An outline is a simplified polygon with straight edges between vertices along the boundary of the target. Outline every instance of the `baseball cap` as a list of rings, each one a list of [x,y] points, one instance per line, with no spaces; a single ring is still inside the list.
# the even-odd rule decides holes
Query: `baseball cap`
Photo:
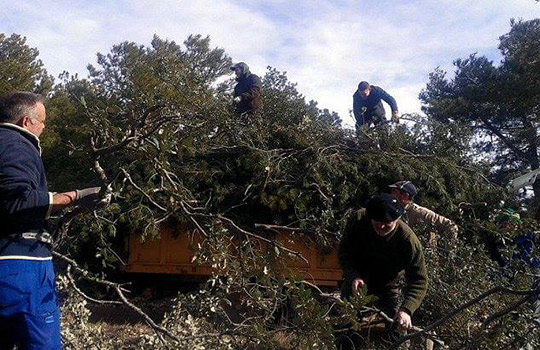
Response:
[[[388,186],[391,188],[396,188],[400,190],[401,192],[408,193],[411,199],[412,199],[416,196],[417,192],[417,190],[413,183],[410,181],[399,181],[391,185]]]
[[[390,222],[395,220],[399,218],[404,213],[404,209],[398,201],[389,194],[382,194],[371,198],[367,204],[366,211],[367,217],[373,220],[381,222]]]
[[[495,221],[498,223],[505,223],[510,222],[518,224],[522,222],[520,214],[514,210],[510,208],[504,210],[496,217]]]

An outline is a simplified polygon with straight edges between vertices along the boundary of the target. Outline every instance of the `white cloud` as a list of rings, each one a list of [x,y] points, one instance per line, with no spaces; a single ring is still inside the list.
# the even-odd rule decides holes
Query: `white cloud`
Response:
[[[366,80],[384,88],[397,99],[401,112],[419,111],[418,93],[426,85],[428,73],[438,66],[452,71],[451,61],[475,52],[497,59],[496,50],[499,36],[509,31],[509,18],[533,19],[540,14],[540,5],[532,0],[478,0],[472,3],[465,0],[420,1],[406,2],[397,0],[365,1],[316,1],[298,0],[294,2],[279,0],[261,2],[245,1],[204,0],[187,2],[174,0],[74,1],[16,1],[0,0],[3,10],[0,16],[0,31],[7,33],[15,32],[27,36],[29,45],[38,47],[42,59],[51,73],[58,74],[65,70],[86,76],[86,64],[95,62],[95,53],[107,53],[113,45],[126,40],[148,45],[154,32],[161,37],[181,42],[190,34],[210,35],[213,45],[223,47],[234,59],[247,62],[255,73],[263,74],[267,65],[286,71],[291,81],[298,83],[298,89],[310,99],[318,100],[319,106],[338,111],[347,124],[354,124],[347,115],[352,103],[352,95],[359,81]]]

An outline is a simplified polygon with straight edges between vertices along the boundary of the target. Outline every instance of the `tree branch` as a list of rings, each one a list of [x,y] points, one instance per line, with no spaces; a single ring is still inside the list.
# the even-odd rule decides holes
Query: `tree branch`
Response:
[[[527,295],[530,297],[531,294],[537,293],[540,291],[540,287],[534,290],[515,290],[501,286],[497,286],[483,293],[458,307],[448,314],[424,328],[423,330],[400,337],[397,341],[393,343],[390,349],[397,349],[400,345],[406,341],[426,334],[426,332],[430,331],[444,323],[454,317],[461,312],[470,307],[478,303],[484,299],[494,294],[499,293],[504,293],[516,295]]]
[[[167,335],[170,338],[176,341],[180,341],[180,339],[173,335],[166,329],[158,325],[145,313],[139,308],[128,300],[125,296],[123,292],[126,291],[121,284],[116,283],[94,277],[91,276],[89,271],[81,268],[74,260],[64,255],[54,251],[51,253],[56,257],[62,260],[67,263],[74,268],[76,272],[80,273],[82,277],[88,280],[108,287],[113,289],[124,304],[141,316],[145,321],[156,333],[161,340],[164,341],[160,333]]]

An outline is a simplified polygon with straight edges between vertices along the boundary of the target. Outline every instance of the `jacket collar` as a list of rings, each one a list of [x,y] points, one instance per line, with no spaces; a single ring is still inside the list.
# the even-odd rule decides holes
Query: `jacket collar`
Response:
[[[2,122],[1,124],[0,122],[0,127],[10,129],[17,131],[22,134],[23,138],[24,137],[32,143],[38,151],[41,157],[42,151],[40,144],[40,141],[38,137],[27,130],[17,125],[10,123]]]

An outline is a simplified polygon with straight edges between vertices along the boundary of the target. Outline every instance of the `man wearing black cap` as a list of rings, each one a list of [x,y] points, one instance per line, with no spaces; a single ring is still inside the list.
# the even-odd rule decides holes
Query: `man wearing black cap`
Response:
[[[365,285],[369,294],[378,296],[377,306],[389,316],[394,318],[395,322],[400,328],[407,329],[412,326],[411,316],[420,305],[427,291],[427,275],[421,243],[413,232],[400,218],[404,210],[397,200],[388,194],[384,194],[372,198],[365,209],[360,209],[349,218],[338,249],[338,256],[340,264],[344,272],[344,283],[342,289],[342,297],[347,298]],[[403,302],[399,305],[399,290],[397,286],[399,276],[401,271],[405,271],[406,287],[403,298]]]
[[[256,75],[251,73],[247,64],[243,62],[240,62],[229,68],[235,72],[237,84],[234,89],[233,100],[236,112],[240,115],[260,113],[262,111],[263,105],[261,91],[262,93],[262,86],[260,78]]]
[[[453,221],[413,202],[414,199],[417,194],[417,189],[411,181],[399,181],[389,186],[391,189],[391,195],[398,200],[405,210],[405,213],[402,218],[410,227],[415,228],[417,225],[422,223],[430,225],[439,232],[446,232],[452,240],[457,239],[458,233],[458,227]]]
[[[395,99],[380,87],[371,85],[365,81],[361,81],[357,90],[353,95],[353,111],[356,121],[356,129],[358,130],[364,125],[368,126],[372,124],[377,125],[382,122],[386,121],[384,108],[381,100],[383,100],[390,106],[392,113],[392,121],[399,122],[399,114],[397,104]]]

